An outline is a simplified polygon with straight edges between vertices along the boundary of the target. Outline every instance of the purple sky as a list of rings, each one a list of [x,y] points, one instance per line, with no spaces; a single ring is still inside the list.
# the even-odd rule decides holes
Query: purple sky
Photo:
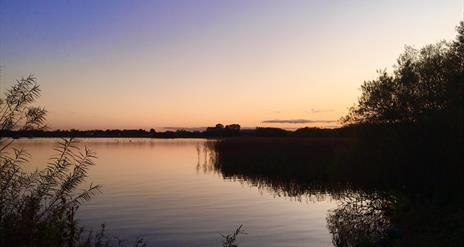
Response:
[[[17,78],[33,73],[38,78],[44,92],[39,102],[49,110],[48,122],[51,128],[159,128],[167,126],[203,127],[221,123],[239,123],[243,126],[262,126],[295,127],[309,125],[323,126],[338,120],[357,99],[361,82],[375,78],[377,69],[390,69],[406,44],[418,47],[445,39],[454,39],[454,28],[463,17],[461,0],[357,1],[274,0],[186,1],[20,1],[0,0],[0,63],[2,67],[0,86],[2,91]]]

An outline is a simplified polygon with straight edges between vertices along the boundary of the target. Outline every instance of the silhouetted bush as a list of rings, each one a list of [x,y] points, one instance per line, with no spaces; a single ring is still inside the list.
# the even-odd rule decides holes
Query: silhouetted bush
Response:
[[[289,132],[268,129],[256,130],[256,137],[260,131],[266,136],[277,136],[280,138],[256,138],[224,139],[217,142],[214,148],[216,152],[214,166],[224,177],[244,180],[255,186],[271,188],[277,195],[296,196],[322,194],[329,194],[341,200],[341,204],[328,216],[328,226],[333,235],[333,244],[341,246],[463,246],[464,223],[463,198],[461,190],[464,186],[464,135],[464,22],[457,28],[458,34],[456,40],[449,43],[443,42],[417,50],[409,47],[400,57],[392,74],[382,71],[376,80],[364,82],[362,94],[357,104],[343,120],[350,125],[326,132],[310,128]],[[311,138],[289,138],[293,136],[308,136]],[[316,138],[312,136],[329,136],[325,138]]]
[[[434,45],[430,45],[418,50],[408,46],[405,51],[399,58],[392,74],[382,71],[377,79],[364,82],[361,88],[362,94],[355,106],[351,108],[349,115],[343,119],[348,123],[426,123],[432,121],[436,124],[444,123],[462,135],[463,125],[464,102],[464,22],[457,29],[458,34],[456,40],[452,42],[441,42]]]
[[[76,212],[82,202],[90,199],[99,187],[91,185],[81,192],[77,192],[81,184],[87,176],[88,169],[93,165],[94,154],[87,149],[81,153],[72,140],[64,140],[56,149],[56,154],[44,170],[37,170],[31,173],[26,173],[23,168],[27,164],[28,158],[27,153],[21,149],[13,149],[14,153],[10,155],[3,153],[0,159],[0,242],[0,246],[11,246],[12,242],[16,246],[77,246],[80,241],[81,230],[78,226],[75,217]]]
[[[79,225],[75,215],[80,205],[85,201],[89,200],[99,188],[98,184],[83,188],[82,184],[87,177],[88,169],[94,165],[95,155],[89,149],[78,149],[73,139],[63,140],[55,149],[56,153],[43,170],[35,170],[27,173],[24,167],[28,165],[29,155],[24,149],[12,147],[13,139],[8,139],[0,135],[0,246],[18,246],[22,247],[39,246],[81,246],[85,247],[98,246],[123,246],[122,242],[109,239],[104,235],[104,227],[95,235],[89,233],[85,237],[85,231]],[[46,110],[32,105],[40,95],[40,89],[33,75],[19,80],[6,93],[4,98],[0,98],[0,128],[3,133],[13,130],[29,131],[44,129]],[[144,246],[143,241],[138,240],[135,246]]]

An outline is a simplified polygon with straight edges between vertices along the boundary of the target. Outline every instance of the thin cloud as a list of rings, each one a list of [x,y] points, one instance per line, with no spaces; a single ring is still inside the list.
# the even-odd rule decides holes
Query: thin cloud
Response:
[[[265,120],[261,122],[264,123],[283,124],[306,124],[323,123],[334,123],[337,121],[333,120],[318,120],[300,119],[276,119],[272,120]]]

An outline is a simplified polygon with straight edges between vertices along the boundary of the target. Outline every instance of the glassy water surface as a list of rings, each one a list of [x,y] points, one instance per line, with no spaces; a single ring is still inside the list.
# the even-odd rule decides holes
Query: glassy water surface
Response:
[[[327,196],[295,198],[280,196],[268,189],[255,187],[244,181],[225,179],[208,164],[208,155],[202,144],[206,141],[199,139],[180,139],[172,140],[150,139],[81,139],[79,145],[88,147],[97,153],[96,166],[91,168],[88,182],[103,185],[102,192],[80,208],[79,218],[81,223],[89,228],[97,229],[102,223],[106,224],[108,233],[121,239],[132,240],[141,237],[146,240],[149,246],[219,246],[221,238],[220,234],[232,232],[238,225],[243,224],[247,233],[239,237],[240,246],[332,246],[331,236],[327,228],[326,218],[328,211],[336,207],[338,203]],[[14,145],[24,147],[31,155],[31,169],[45,166],[49,157],[54,153],[53,148],[60,139],[20,139]]]

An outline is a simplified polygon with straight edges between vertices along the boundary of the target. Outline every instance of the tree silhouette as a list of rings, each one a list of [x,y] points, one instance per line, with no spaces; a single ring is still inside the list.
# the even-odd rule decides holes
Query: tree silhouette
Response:
[[[424,121],[444,119],[457,121],[462,128],[464,84],[463,70],[464,66],[464,22],[457,27],[458,36],[454,42],[448,42],[444,41],[418,49],[406,47],[405,52],[399,57],[392,73],[385,71],[380,71],[377,79],[364,82],[361,88],[362,93],[356,105],[351,108],[349,114],[341,120],[346,123],[414,123]]]

